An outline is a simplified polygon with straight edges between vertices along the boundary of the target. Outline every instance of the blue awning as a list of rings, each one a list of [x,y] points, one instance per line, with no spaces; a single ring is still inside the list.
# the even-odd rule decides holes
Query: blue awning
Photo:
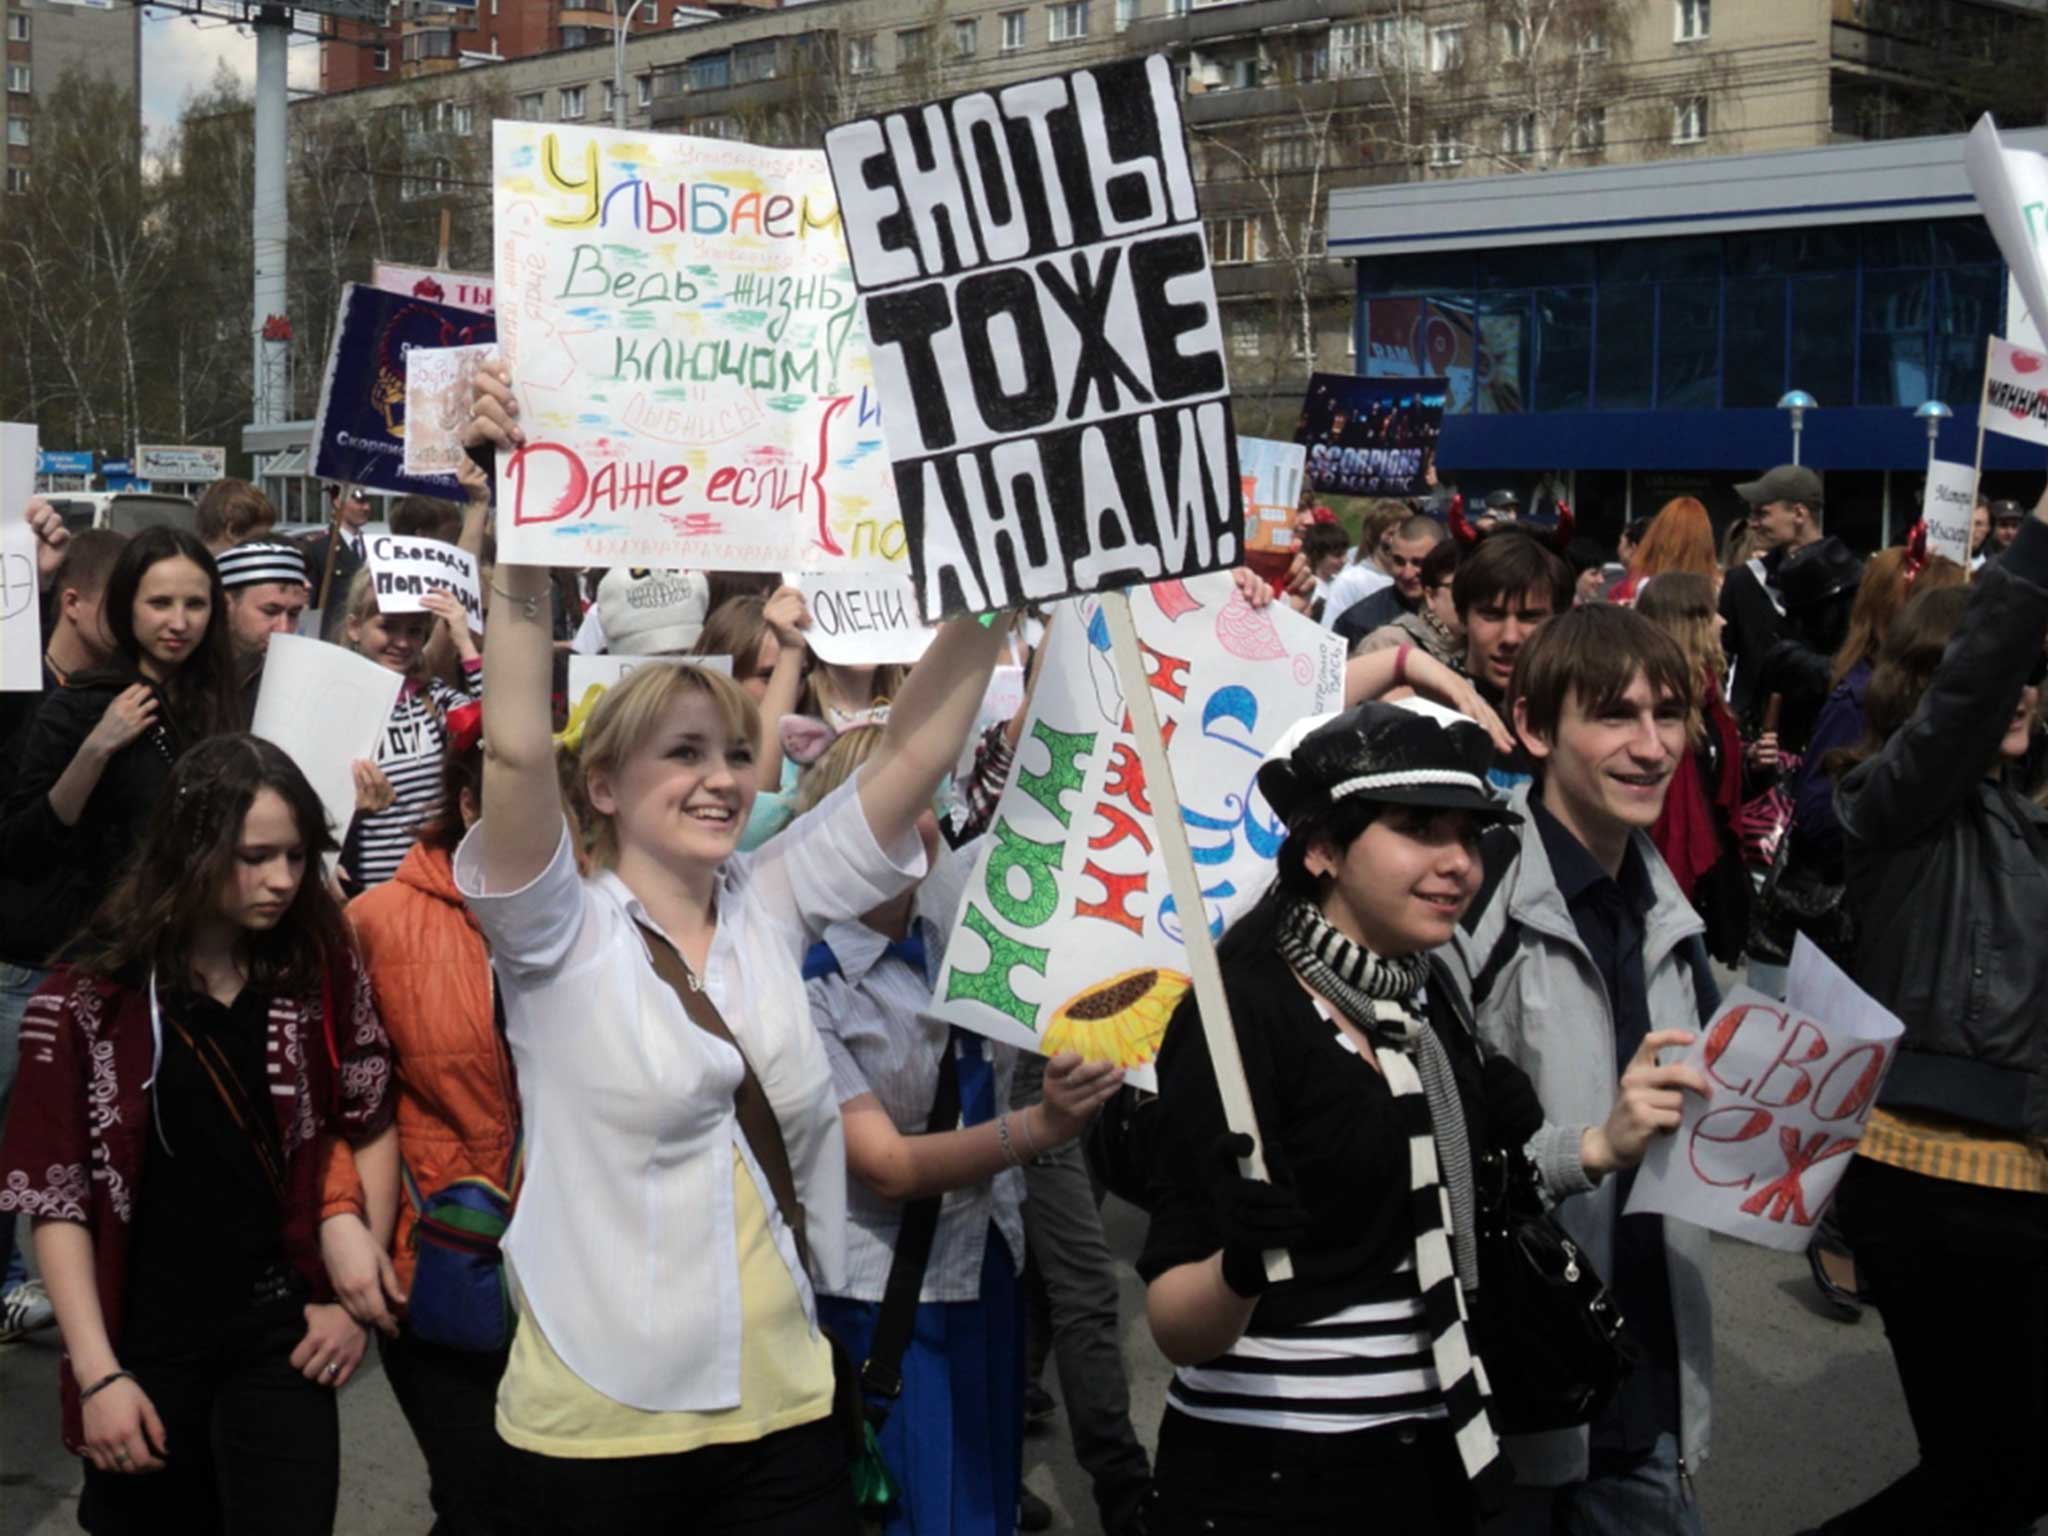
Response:
[[[1776,409],[1732,409],[1713,411],[1602,411],[1496,415],[1463,414],[1445,417],[1437,463],[1447,471],[1617,470],[1756,471],[1791,459],[1788,415]],[[1819,469],[1923,471],[1927,456],[1925,427],[1905,408],[1823,408],[1805,417],[1801,460]],[[1984,461],[1986,469],[2030,471],[2048,470],[2048,448],[1988,433]],[[1960,405],[1941,431],[1938,455],[1965,464],[1974,458],[1977,407]]]

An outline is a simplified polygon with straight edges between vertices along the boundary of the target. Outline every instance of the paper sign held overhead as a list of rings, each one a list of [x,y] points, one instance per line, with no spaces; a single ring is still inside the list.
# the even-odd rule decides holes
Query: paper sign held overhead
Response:
[[[819,573],[800,576],[798,582],[810,613],[811,625],[805,636],[810,651],[827,663],[861,666],[913,662],[923,655],[937,632],[920,617],[914,585],[907,574],[840,575]]]
[[[1220,322],[1170,63],[1153,55],[842,124],[825,137],[867,325],[912,570],[927,619],[1232,567],[1242,559],[1243,517]]]
[[[867,352],[823,154],[674,135],[499,120],[493,125],[498,338],[512,375],[528,446],[499,456],[499,550],[508,561],[717,570],[790,570],[898,563],[903,553]]]
[[[1943,556],[1967,568],[1970,557],[1970,536],[1977,475],[1974,466],[1935,460],[1930,465],[1923,501],[1922,518],[1927,528],[1927,551],[1930,556]]]
[[[1987,364],[1980,429],[2048,446],[2048,354],[2034,353],[1994,337],[1988,341]]]
[[[2043,241],[2048,238],[2048,158],[2038,153],[2006,149],[2001,143],[1995,122],[1988,113],[1980,119],[1965,141],[1964,163],[1968,181],[2031,316],[2038,323],[2048,319],[2048,254],[2044,254]]]
[[[373,286],[383,291],[486,314],[493,311],[493,289],[491,275],[410,266],[379,261],[373,265]]]
[[[1315,492],[1367,496],[1405,497],[1425,494],[1442,428],[1448,389],[1445,379],[1385,379],[1320,373],[1310,376],[1297,440],[1307,449],[1306,481]]]
[[[43,685],[37,540],[26,519],[27,504],[33,495],[38,463],[38,430],[34,424],[0,423],[0,692],[37,692]]]
[[[1795,945],[1784,1004],[1746,987],[1732,990],[1714,1020],[1677,1060],[1701,1068],[1714,1087],[1712,1099],[1686,1093],[1680,1128],[1653,1141],[1632,1189],[1626,1213],[1660,1213],[1787,1253],[1804,1250],[1856,1148],[1904,1028],[1802,935]]]
[[[422,476],[407,474],[404,462],[406,432],[406,355],[412,348],[437,348],[487,343],[494,339],[491,317],[415,299],[402,298],[365,285],[345,284],[314,425],[315,473],[325,478],[399,494],[417,494],[458,500],[461,494],[453,474]]]
[[[937,1015],[1000,1040],[1051,1055],[1069,1047],[1092,1059],[1115,1059],[1147,1087],[1166,1020],[1190,983],[1181,915],[1169,892],[1148,788],[1114,665],[1101,603],[1086,599],[1060,606],[1053,621],[1012,773],[964,900],[935,993]],[[1131,603],[1206,905],[1202,918],[1213,933],[1252,904],[1268,883],[1283,831],[1255,787],[1262,753],[1302,715],[1332,711],[1341,701],[1344,645],[1301,615],[1276,607],[1253,612],[1225,574],[1137,588]]]
[[[386,533],[365,541],[378,611],[389,614],[428,612],[424,599],[429,592],[448,592],[460,600],[472,631],[480,633],[485,625],[476,557],[467,551],[436,539],[398,536]]]
[[[441,348],[412,348],[405,357],[406,429],[403,458],[405,472],[410,475],[453,476],[467,456],[462,439],[470,418],[476,369],[497,356],[495,344]]]

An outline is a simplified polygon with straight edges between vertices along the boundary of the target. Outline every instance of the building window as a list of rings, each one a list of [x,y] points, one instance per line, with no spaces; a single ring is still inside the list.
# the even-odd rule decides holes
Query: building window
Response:
[[[29,118],[10,116],[7,121],[7,143],[12,146],[28,146],[31,141]]]
[[[604,120],[609,122],[614,120],[619,106],[619,93],[612,82],[605,82],[603,88],[603,104],[602,111]]]
[[[1365,23],[1350,22],[1333,25],[1328,36],[1328,53],[1330,73],[1335,79],[1367,74],[1373,68],[1370,34]]]
[[[1256,220],[1248,215],[1207,221],[1207,229],[1212,265],[1243,264],[1258,260],[1257,249],[1258,245]]]
[[[26,42],[30,40],[30,18],[26,13],[14,12],[8,16],[8,38],[13,41]]]
[[[955,58],[963,60],[974,58],[978,52],[978,19],[955,20],[952,25],[952,44]]]
[[[1465,48],[1465,28],[1461,25],[1432,27],[1429,34],[1429,70],[1440,73],[1454,70],[1463,63]]]
[[[1190,0],[1166,0],[1165,9],[1165,15],[1169,18],[1178,18],[1186,15],[1190,7]]]
[[[778,42],[772,38],[740,45],[734,49],[732,59],[732,76],[735,84],[751,83],[775,79],[779,72]]]
[[[1512,114],[1502,120],[1500,140],[1501,153],[1511,156],[1526,156],[1536,153],[1537,135],[1536,115],[1532,112]]]
[[[1445,167],[1463,164],[1465,147],[1460,125],[1440,123],[1431,127],[1429,145],[1429,162],[1432,166]]]
[[[1607,42],[1603,28],[1597,24],[1588,27],[1578,40],[1577,51],[1583,54],[1593,55],[1604,54],[1607,50]]]
[[[489,14],[494,17],[499,16],[499,0],[490,0],[489,9]]]
[[[653,97],[653,77],[650,73],[636,77],[636,105],[641,109],[650,108]]]
[[[1708,39],[1710,32],[1711,0],[1674,0],[1674,39],[1678,42],[1692,42]]]
[[[386,72],[389,68],[389,50],[387,46],[378,46],[371,49],[371,61],[373,70],[380,72]]]
[[[1048,42],[1056,44],[1084,39],[1088,33],[1088,0],[1064,0],[1064,2],[1048,6]]]
[[[537,92],[518,97],[518,114],[520,119],[526,121],[541,121],[544,115],[545,92]]]
[[[586,113],[586,88],[581,86],[563,88],[559,93],[558,116],[561,121],[572,121],[584,119]]]
[[[1501,52],[1504,59],[1511,62],[1520,62],[1528,56],[1528,31],[1526,26],[1518,20],[1508,20],[1501,25]]]
[[[1001,14],[1002,39],[1001,50],[1006,53],[1017,51],[1025,48],[1027,39],[1027,12],[1023,10],[1006,11]]]
[[[566,49],[578,49],[594,43],[598,40],[595,29],[583,26],[566,26],[561,29],[561,48]]]
[[[1231,350],[1233,355],[1242,359],[1256,359],[1260,355],[1262,339],[1257,321],[1241,318],[1232,326],[1231,339]]]
[[[494,59],[501,58],[499,35],[495,32],[489,35],[489,56]]]
[[[31,90],[31,75],[30,66],[26,64],[10,63],[7,68],[7,92],[17,94],[28,94]]]
[[[1314,139],[1310,132],[1303,130],[1269,129],[1260,144],[1259,161],[1262,171],[1273,173],[1295,172],[1311,168],[1314,158]]]
[[[1606,142],[1606,109],[1601,106],[1581,108],[1575,115],[1572,133],[1572,147],[1575,153],[1596,154],[1604,150]]]
[[[1672,142],[1676,144],[1693,144],[1703,142],[1708,135],[1708,105],[1706,96],[1696,96],[1680,101],[1675,108]]]
[[[456,136],[469,137],[474,131],[474,108],[469,102],[453,105],[451,114],[452,130]]]
[[[30,185],[30,173],[27,167],[9,167],[6,171],[5,187],[8,192],[17,193],[26,192]]]
[[[1138,0],[1115,0],[1114,24],[1116,32],[1123,33],[1138,17]]]
[[[875,49],[873,36],[849,38],[847,66],[849,75],[862,76],[875,72]]]
[[[688,61],[685,69],[690,91],[701,91],[725,88],[732,83],[732,59],[730,53],[721,52],[704,55]]]
[[[896,56],[899,68],[913,68],[928,64],[930,57],[930,33],[927,27],[900,30],[895,34]]]

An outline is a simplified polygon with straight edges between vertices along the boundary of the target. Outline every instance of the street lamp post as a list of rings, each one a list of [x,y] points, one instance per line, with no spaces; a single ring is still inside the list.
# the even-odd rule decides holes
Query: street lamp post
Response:
[[[1792,436],[1792,461],[1795,466],[1801,463],[1801,439],[1804,415],[1809,410],[1817,408],[1817,402],[1814,397],[1802,390],[1794,389],[1785,393],[1778,402],[1778,408],[1789,413]]]
[[[635,0],[622,16],[620,12],[620,0],[608,0],[614,19],[614,61],[612,115],[612,127],[622,131],[626,126],[625,65],[625,45],[628,32],[645,0]]]
[[[1936,458],[1939,431],[1943,422],[1952,419],[1953,411],[1943,402],[1931,399],[1922,403],[1914,413],[1916,419],[1924,423],[1928,442],[1927,458],[1930,474]]]

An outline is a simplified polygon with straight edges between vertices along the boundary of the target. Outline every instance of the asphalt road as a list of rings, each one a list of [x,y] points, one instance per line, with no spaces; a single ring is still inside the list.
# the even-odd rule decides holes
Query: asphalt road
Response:
[[[1786,1536],[1874,1492],[1911,1460],[1912,1440],[1879,1321],[1871,1314],[1852,1327],[1831,1320],[1813,1305],[1803,1258],[1717,1240],[1713,1289],[1717,1334],[1714,1457],[1698,1481],[1707,1527],[1718,1536]],[[74,1531],[79,1472],[58,1442],[55,1335],[0,1349],[0,1536],[47,1536]],[[423,1465],[371,1353],[364,1373],[343,1392],[344,1456],[339,1536],[418,1536],[430,1527]],[[1055,1506],[1058,1530],[1092,1532],[1097,1528],[1085,1480],[1071,1457],[1062,1418],[1027,1447],[1028,1484]],[[1125,1338],[1140,1435],[1150,1443],[1161,1411],[1167,1372],[1144,1330],[1137,1280],[1125,1270]],[[1112,1200],[1108,1213],[1112,1244],[1126,1258],[1136,1252],[1143,1219]]]

